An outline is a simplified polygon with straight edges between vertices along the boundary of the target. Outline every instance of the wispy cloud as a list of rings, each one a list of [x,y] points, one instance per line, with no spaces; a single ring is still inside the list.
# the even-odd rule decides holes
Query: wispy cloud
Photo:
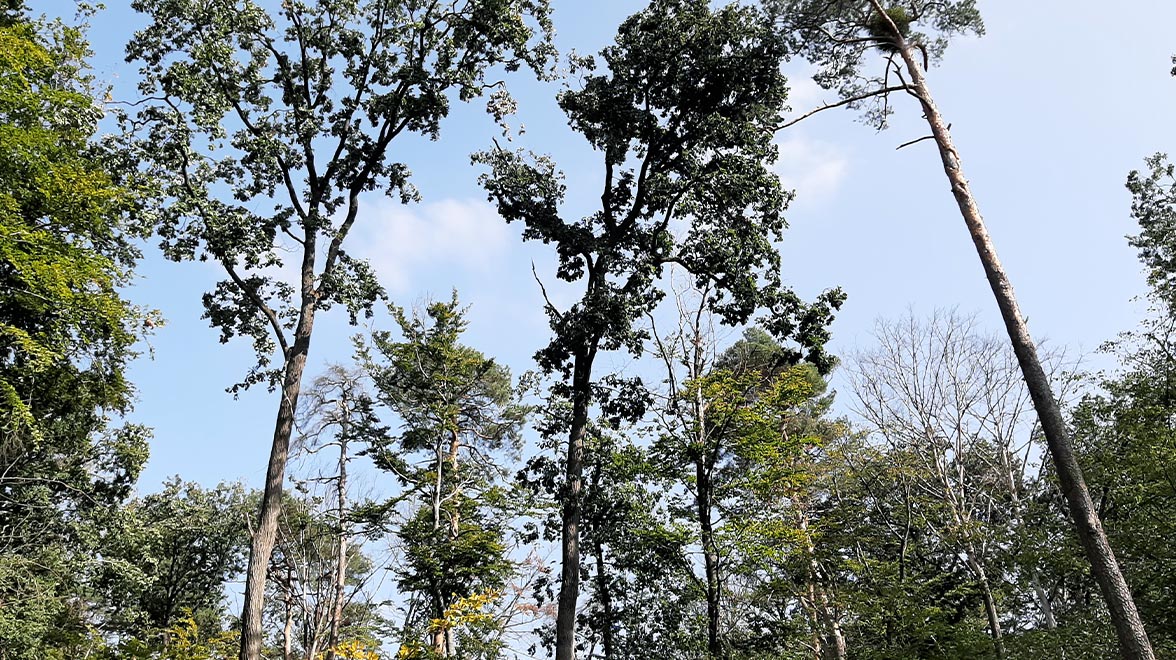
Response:
[[[510,242],[508,229],[493,207],[482,201],[449,199],[412,206],[402,205],[391,199],[381,199],[361,205],[359,224],[350,243],[350,252],[371,262],[383,285],[393,294],[409,293],[423,281],[447,271],[482,273],[491,271],[508,250]]]
[[[848,170],[848,162],[846,156],[834,145],[798,134],[792,134],[777,143],[779,150],[779,159],[773,168],[786,188],[795,190],[801,203],[821,202],[836,193]]]

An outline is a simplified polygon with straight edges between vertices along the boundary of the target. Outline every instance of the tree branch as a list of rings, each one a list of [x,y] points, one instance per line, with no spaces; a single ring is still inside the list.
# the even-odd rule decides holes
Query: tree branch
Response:
[[[826,110],[844,106],[859,102],[877,96],[885,96],[897,91],[908,91],[911,89],[909,85],[905,85],[889,86],[851,97],[832,104],[827,103],[798,117],[778,126],[774,127],[773,131],[779,131],[792,126],[818,113]]]

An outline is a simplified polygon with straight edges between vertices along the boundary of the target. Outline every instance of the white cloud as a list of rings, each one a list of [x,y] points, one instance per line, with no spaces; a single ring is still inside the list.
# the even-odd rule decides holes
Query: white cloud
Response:
[[[777,173],[785,187],[796,191],[799,202],[804,203],[824,200],[836,193],[848,169],[848,161],[844,154],[832,144],[806,137],[802,135],[792,134],[777,143],[779,150],[779,157],[773,169]]]
[[[792,111],[789,116],[799,115],[821,106],[826,98],[832,93],[823,89],[813,80],[810,73],[803,75],[789,77],[789,84],[790,88],[787,102]]]
[[[449,199],[417,205],[407,206],[390,199],[380,199],[374,202],[361,203],[360,214],[354,234],[348,242],[350,253],[369,260],[384,286],[392,293],[405,293],[411,291],[418,281],[441,268],[451,271],[486,272],[492,271],[509,247],[510,235],[506,225],[491,205],[483,201]]]

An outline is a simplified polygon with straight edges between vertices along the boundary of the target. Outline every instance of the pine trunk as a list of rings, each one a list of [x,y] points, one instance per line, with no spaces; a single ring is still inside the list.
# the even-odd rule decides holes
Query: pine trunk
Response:
[[[944,170],[995,297],[1041,424],[1055,468],[1081,543],[1106,602],[1118,637],[1122,656],[1128,660],[1154,660],[1155,656],[1128,587],[1105,534],[1073,451],[1071,438],[1037,353],[1036,347],[1018,307],[1013,288],[1001,264],[963,172],[961,163],[946,123],[935,105],[920,64],[916,59],[911,46],[895,31],[898,50],[911,77],[911,89],[918,97],[940,154]],[[884,10],[877,0],[871,0],[876,10],[884,15]]]

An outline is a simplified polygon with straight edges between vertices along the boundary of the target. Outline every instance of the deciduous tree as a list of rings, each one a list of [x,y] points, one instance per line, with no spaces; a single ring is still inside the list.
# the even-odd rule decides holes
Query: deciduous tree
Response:
[[[500,84],[491,73],[526,65],[542,72],[550,52],[547,0],[286,1],[272,12],[252,1],[136,0],[132,6],[148,15],[150,23],[127,46],[128,59],[141,63],[142,108],[129,119],[145,178],[158,183],[161,192],[153,209],[165,256],[177,260],[213,260],[228,276],[204,297],[206,316],[226,341],[238,336],[252,340],[258,360],[239,387],[266,382],[280,393],[260,515],[249,562],[242,619],[242,660],[257,660],[262,647],[261,617],[267,571],[276,535],[291,432],[317,313],[339,304],[354,318],[369,311],[382,290],[368,264],[349,255],[345,243],[360,215],[361,196],[379,190],[408,202],[418,196],[410,184],[408,165],[395,159],[391,150],[397,139],[414,133],[436,138],[454,97],[467,101]],[[293,256],[293,282],[280,275],[287,249]]]
[[[811,323],[799,298],[779,286],[779,257],[773,245],[784,229],[783,210],[789,196],[769,167],[777,154],[771,139],[786,97],[786,82],[779,69],[786,50],[759,12],[743,5],[711,9],[704,0],[658,0],[622,23],[614,45],[602,50],[600,72],[593,58],[575,58],[572,65],[583,74],[581,87],[563,92],[558,99],[571,124],[603,158],[601,208],[578,219],[562,208],[566,184],[551,158],[497,149],[474,157],[491,169],[481,180],[506,221],[523,223],[523,238],[553,244],[558,256],[557,278],[583,286],[578,302],[563,310],[548,300],[546,307],[553,333],[552,342],[536,355],[541,368],[562,378],[556,395],[571,401],[562,506],[561,571],[556,650],[557,660],[575,658],[575,624],[580,582],[580,533],[586,434],[596,389],[593,367],[601,351],[625,350],[640,354],[646,335],[635,324],[664,297],[658,281],[667,263],[679,263],[700,282],[714,285],[713,310],[726,321],[738,324],[763,307],[773,308],[782,336]],[[834,294],[824,304],[836,306],[841,298]]]

